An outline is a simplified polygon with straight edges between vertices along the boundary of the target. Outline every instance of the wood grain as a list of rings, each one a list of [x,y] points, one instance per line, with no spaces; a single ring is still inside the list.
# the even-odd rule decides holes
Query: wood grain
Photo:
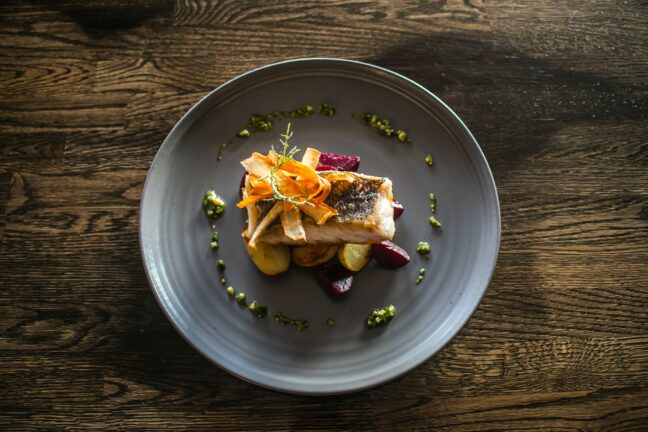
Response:
[[[0,430],[286,430],[645,431],[648,420],[648,4],[641,0],[567,2],[503,0],[371,1],[365,0],[297,1],[115,0],[41,2],[6,1],[0,7],[0,358]],[[501,201],[503,234],[499,262],[490,288],[470,322],[448,346],[418,369],[382,387],[355,394],[322,398],[295,397],[257,388],[226,374],[196,353],[171,327],[152,298],[139,260],[137,232],[138,207],[146,172],[162,140],[181,115],[209,90],[242,72],[274,61],[307,56],[344,57],[372,62],[402,72],[434,91],[460,114],[477,137],[494,171]]]

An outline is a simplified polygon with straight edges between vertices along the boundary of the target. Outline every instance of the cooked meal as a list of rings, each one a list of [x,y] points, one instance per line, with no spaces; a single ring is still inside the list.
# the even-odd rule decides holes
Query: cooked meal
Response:
[[[250,248],[254,249],[259,242],[294,245],[355,243],[374,243],[392,239],[395,231],[392,186],[390,179],[365,175],[347,171],[336,171],[334,166],[320,166],[321,151],[311,148],[306,149],[301,161],[293,159],[299,149],[287,147],[290,134],[289,127],[282,141],[283,147],[280,154],[272,148],[266,156],[256,152],[241,162],[247,173],[242,190],[242,200],[236,205],[240,208],[246,208],[248,216],[247,227],[243,234]]]
[[[300,161],[296,160],[297,148],[289,148],[288,141],[291,137],[290,124],[281,141],[282,147],[279,151],[273,148],[265,155],[256,152],[241,162],[246,171],[241,184],[241,200],[236,206],[247,211],[247,222],[242,235],[247,250],[259,270],[268,275],[275,275],[287,270],[291,262],[302,267],[314,267],[314,277],[330,295],[337,296],[346,293],[351,286],[354,272],[361,270],[373,256],[380,264],[391,267],[400,267],[410,261],[405,251],[390,241],[395,233],[395,219],[403,210],[402,205],[393,201],[392,182],[387,178],[356,173],[361,159],[356,156],[348,156],[321,152],[313,148],[307,148]]]

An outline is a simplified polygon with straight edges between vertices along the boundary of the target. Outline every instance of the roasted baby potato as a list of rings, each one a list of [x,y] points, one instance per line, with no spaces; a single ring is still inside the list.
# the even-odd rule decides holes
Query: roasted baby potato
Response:
[[[297,265],[303,267],[313,267],[325,263],[335,256],[338,249],[338,245],[318,244],[312,244],[314,245],[309,245],[294,247],[292,250],[292,262]]]
[[[370,260],[372,253],[372,246],[365,244],[357,244],[347,243],[340,248],[337,253],[340,263],[348,270],[356,272],[361,270]]]
[[[273,276],[281,273],[285,271],[290,267],[291,253],[289,246],[278,244],[273,244],[262,242],[258,242],[255,248],[249,247],[247,239],[243,239],[246,248],[252,260],[259,270],[266,275]]]

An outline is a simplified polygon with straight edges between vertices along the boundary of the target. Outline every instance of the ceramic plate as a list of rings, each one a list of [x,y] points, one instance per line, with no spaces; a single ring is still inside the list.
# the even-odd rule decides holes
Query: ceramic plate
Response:
[[[189,110],[168,135],[156,156],[146,180],[140,209],[140,241],[144,264],[155,296],[168,318],[191,345],[216,364],[240,378],[271,389],[302,394],[333,394],[365,389],[390,380],[416,367],[442,348],[468,320],[482,298],[494,269],[499,248],[500,228],[498,199],[492,175],[478,144],[462,121],[439,99],[417,83],[388,70],[361,62],[333,59],[302,59],[270,65],[245,73],[214,90]],[[225,151],[221,161],[217,161],[218,148],[244,127],[250,114],[292,109],[309,104],[315,106],[325,102],[338,108],[334,118],[316,114],[308,118],[292,120],[292,146],[361,156],[360,173],[391,178],[395,196],[406,208],[398,222],[394,241],[408,251],[412,259],[408,266],[395,270],[381,268],[373,261],[357,275],[349,295],[334,301],[318,286],[309,270],[295,267],[278,277],[267,277],[258,272],[245,251],[240,235],[245,220],[244,212],[235,207],[242,170],[239,162],[254,151],[265,153],[278,139],[288,122],[279,120],[272,131],[254,134],[249,139],[236,139]],[[222,245],[216,253],[209,248],[211,227],[200,206],[206,189],[215,189],[229,203],[225,216],[216,223]],[[261,320],[229,298],[214,262],[221,257],[227,264],[226,277],[230,285],[268,306],[270,316]],[[389,118],[395,127],[406,130],[413,141],[412,145],[383,137],[351,115],[369,111]],[[399,313],[387,327],[366,330],[363,322],[372,309],[394,303]],[[278,310],[293,318],[308,319],[311,325],[303,333],[280,325],[271,318]],[[430,191],[437,195],[437,218],[444,226],[437,231],[428,224]],[[432,251],[427,261],[415,252],[418,241],[429,241]],[[420,267],[427,268],[422,284],[414,284]],[[431,168],[423,162],[426,155],[433,154],[436,164]],[[326,319],[334,319],[335,326],[327,327]]]

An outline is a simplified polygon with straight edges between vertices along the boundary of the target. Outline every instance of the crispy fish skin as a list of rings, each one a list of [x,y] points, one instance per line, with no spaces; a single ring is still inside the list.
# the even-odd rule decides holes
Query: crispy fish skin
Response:
[[[338,214],[321,225],[316,225],[312,219],[306,216],[303,217],[303,226],[305,233],[305,241],[291,239],[286,236],[281,225],[276,224],[268,228],[258,240],[262,242],[293,245],[314,244],[361,243],[375,243],[393,238],[395,227],[393,216],[392,195],[392,183],[390,179],[348,172],[324,172],[319,173],[331,182],[331,191],[324,203],[336,209]]]

